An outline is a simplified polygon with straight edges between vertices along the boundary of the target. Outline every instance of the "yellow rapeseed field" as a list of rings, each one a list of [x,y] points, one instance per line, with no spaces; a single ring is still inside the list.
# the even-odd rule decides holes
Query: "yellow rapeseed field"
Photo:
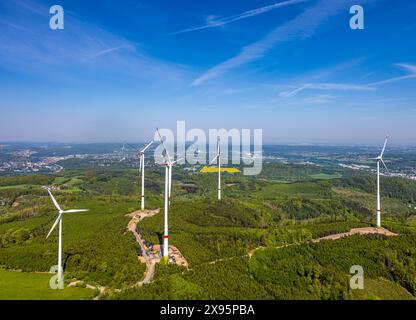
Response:
[[[205,166],[199,171],[202,173],[214,173],[218,172],[218,167],[211,167]],[[219,169],[222,171],[220,172],[237,173],[242,172],[238,169],[236,168],[227,168],[226,167]]]

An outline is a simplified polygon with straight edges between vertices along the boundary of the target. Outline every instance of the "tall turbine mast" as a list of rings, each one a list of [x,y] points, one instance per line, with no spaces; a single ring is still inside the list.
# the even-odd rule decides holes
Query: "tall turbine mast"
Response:
[[[165,158],[165,164],[164,162],[165,170],[165,186],[164,219],[164,235],[163,256],[168,257],[169,252],[168,237],[169,239],[168,226],[168,213],[171,202],[171,197],[172,175],[172,167],[182,159],[177,159],[176,161],[172,161],[170,157],[169,153],[164,143],[164,141],[160,133],[158,128],[156,128],[158,134],[164,150],[163,154]]]
[[[377,228],[381,228],[381,209],[380,190],[380,162],[381,162],[387,171],[388,173],[389,171],[383,159],[384,152],[387,144],[388,138],[388,134],[385,139],[384,145],[380,155],[376,158],[377,162],[377,193],[376,214],[376,224]]]
[[[58,203],[51,192],[49,188],[47,188],[47,190],[51,198],[53,203],[58,210],[58,216],[48,234],[46,238],[47,240],[59,222],[59,229],[58,250],[58,282],[59,284],[63,284],[63,278],[62,257],[62,220],[63,214],[70,213],[85,212],[90,210],[86,209],[79,209],[65,210],[67,211],[62,210]]]
[[[169,239],[168,224],[168,212],[169,210],[170,190],[171,166],[171,162],[170,157],[158,128],[157,127],[157,132],[161,141],[164,150],[165,164],[164,162],[165,170],[165,183],[164,206],[164,230],[163,241],[164,239],[163,246],[163,256],[168,259],[169,251],[169,244],[168,237]]]
[[[220,137],[218,137],[217,140],[217,153],[216,155],[211,162],[211,164],[217,161],[218,169],[218,200],[221,200],[221,161],[220,142]]]
[[[144,180],[145,176],[145,152],[153,143],[153,141],[151,141],[141,149],[140,150],[133,146],[129,144],[128,145],[138,152],[139,157],[140,161],[139,167],[139,171],[141,175],[141,200],[140,198],[141,204],[141,210],[144,211],[145,207],[145,184]]]
[[[140,161],[141,181],[141,210],[143,211],[145,208],[145,184],[144,180],[145,176],[145,152],[153,143],[153,141],[152,141],[146,145],[140,152]]]

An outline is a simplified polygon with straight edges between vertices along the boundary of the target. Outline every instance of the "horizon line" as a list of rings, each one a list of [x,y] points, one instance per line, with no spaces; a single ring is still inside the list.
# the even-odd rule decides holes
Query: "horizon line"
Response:
[[[373,143],[341,142],[337,143],[331,142],[267,142],[262,144],[264,146],[287,146],[306,147],[313,146],[317,147],[321,146],[326,147],[376,147],[380,145],[380,143]],[[0,140],[0,146],[4,146],[6,144],[31,144],[35,145],[46,144],[69,145],[91,145],[98,144],[102,145],[107,144],[117,144],[121,145],[124,143],[139,144],[144,144],[147,142],[139,141],[90,141],[78,142],[74,141],[70,142],[56,141],[4,141]],[[406,143],[389,143],[390,147],[416,147],[416,141],[414,144]],[[186,141],[186,144],[191,144],[195,141]],[[206,145],[210,145],[208,142]],[[251,143],[250,146],[254,146]],[[232,143],[227,144],[231,145]]]

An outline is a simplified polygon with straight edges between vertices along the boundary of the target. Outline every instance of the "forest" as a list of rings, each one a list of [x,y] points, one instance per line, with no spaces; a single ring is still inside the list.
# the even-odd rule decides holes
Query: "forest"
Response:
[[[240,174],[224,174],[224,194],[221,203],[216,200],[216,175],[176,169],[173,175],[173,195],[170,213],[170,230],[171,244],[177,247],[189,262],[189,270],[162,263],[157,265],[155,277],[151,284],[136,288],[130,287],[143,277],[145,266],[137,260],[136,252],[138,245],[131,233],[127,232],[128,214],[139,209],[139,173],[133,168],[109,168],[67,169],[59,174],[10,177],[0,177],[0,267],[7,270],[20,270],[24,272],[47,272],[56,260],[57,235],[53,234],[49,240],[44,239],[57,213],[42,185],[50,185],[63,208],[88,207],[90,212],[64,217],[64,265],[67,284],[75,280],[108,288],[103,298],[112,299],[388,299],[388,291],[397,299],[413,299],[416,293],[415,243],[416,239],[415,209],[416,183],[404,179],[383,177],[383,224],[390,230],[400,235],[389,238],[379,235],[355,236],[334,241],[322,241],[316,244],[311,240],[360,227],[374,226],[375,180],[370,174],[360,177],[349,172],[337,172],[308,167],[300,169],[298,165],[266,164],[261,177],[246,177]],[[148,209],[161,208],[163,204],[163,170],[152,166],[146,174],[146,205]],[[159,244],[163,233],[163,212],[139,223],[139,231],[147,241]],[[349,289],[349,268],[356,264],[364,266],[368,288],[359,292]]]

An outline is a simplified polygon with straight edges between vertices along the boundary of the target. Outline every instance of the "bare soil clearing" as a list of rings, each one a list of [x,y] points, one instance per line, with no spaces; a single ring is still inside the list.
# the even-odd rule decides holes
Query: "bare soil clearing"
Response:
[[[355,235],[379,234],[381,234],[389,237],[398,235],[384,228],[366,227],[362,228],[358,228],[352,229],[348,232],[335,234],[324,237],[317,239],[312,240],[312,242],[317,243],[323,240],[334,240]]]

